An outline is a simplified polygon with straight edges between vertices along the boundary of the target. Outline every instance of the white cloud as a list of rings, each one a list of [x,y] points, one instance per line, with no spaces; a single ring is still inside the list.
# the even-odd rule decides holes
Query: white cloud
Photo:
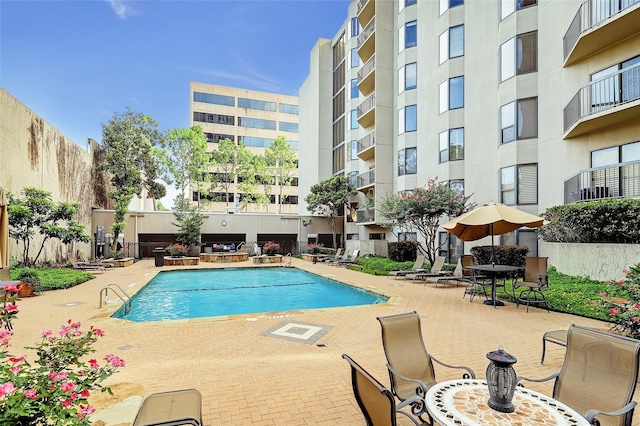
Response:
[[[104,0],[109,3],[112,9],[119,19],[125,19],[133,13],[133,9],[122,0]]]

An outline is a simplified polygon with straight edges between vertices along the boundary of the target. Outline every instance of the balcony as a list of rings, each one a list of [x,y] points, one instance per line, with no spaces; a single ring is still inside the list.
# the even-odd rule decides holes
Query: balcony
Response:
[[[375,123],[375,92],[367,97],[358,107],[357,112],[358,110],[357,118],[359,125],[366,129],[371,126]]]
[[[564,204],[570,204],[583,201],[598,200],[608,198],[635,198],[640,197],[640,161],[633,161],[619,164],[618,165],[587,169],[581,171],[564,182]]]
[[[359,175],[357,179],[357,190],[359,191],[366,192],[375,185],[375,169],[369,171]]]
[[[619,71],[613,74],[592,82],[582,87],[564,109],[564,139],[570,138],[637,119],[640,115],[640,64]]]
[[[362,61],[364,62],[368,61],[375,52],[375,17],[373,17],[370,22],[366,25],[358,37],[357,42],[358,54]]]
[[[362,208],[364,209],[359,209],[356,211],[357,221],[358,224],[368,224],[375,223],[375,209],[373,208]]]
[[[365,26],[372,19],[375,14],[375,0],[358,0],[357,9],[357,16],[361,26]]]
[[[624,39],[640,32],[640,0],[586,0],[580,7],[564,37],[563,44],[565,63],[565,67],[585,58]]]
[[[358,70],[358,89],[365,97],[375,90],[375,54]]]
[[[366,161],[371,159],[375,157],[375,130],[358,140],[358,150],[357,154],[359,158]]]

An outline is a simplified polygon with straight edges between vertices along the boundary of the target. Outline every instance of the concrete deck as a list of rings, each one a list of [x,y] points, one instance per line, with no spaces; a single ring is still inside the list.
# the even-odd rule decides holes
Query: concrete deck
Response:
[[[293,266],[391,296],[389,303],[369,306],[294,311],[189,320],[137,323],[109,318],[120,303],[98,308],[100,289],[113,281],[132,294],[161,270],[253,266],[251,260],[239,263],[175,267],[154,267],[154,260],[144,260],[125,268],[114,268],[88,282],[70,289],[50,292],[18,302],[20,313],[14,324],[11,353],[22,354],[21,348],[38,342],[41,330],[57,328],[69,319],[102,328],[106,334],[96,345],[98,359],[111,352],[125,359],[127,366],[108,380],[116,393],[115,398],[98,398],[92,402],[100,409],[92,418],[95,425],[127,425],[132,421],[141,398],[151,393],[184,388],[196,388],[203,394],[203,412],[205,425],[363,425],[364,421],[352,394],[348,364],[340,356],[347,353],[382,382],[389,384],[377,317],[416,310],[421,314],[424,339],[431,354],[451,364],[468,365],[483,379],[488,361],[485,354],[501,346],[518,359],[515,369],[518,375],[542,378],[558,370],[563,360],[564,347],[549,345],[544,366],[540,364],[542,335],[545,331],[566,328],[573,323],[606,329],[607,323],[533,308],[528,311],[511,303],[495,309],[476,298],[472,304],[462,298],[463,288],[392,280],[328,265],[293,259]],[[315,324],[327,333],[315,341],[295,337],[314,330]],[[439,381],[456,378],[456,373],[435,367]],[[535,390],[551,395],[552,383],[528,385]],[[309,329],[286,325],[296,322]]]

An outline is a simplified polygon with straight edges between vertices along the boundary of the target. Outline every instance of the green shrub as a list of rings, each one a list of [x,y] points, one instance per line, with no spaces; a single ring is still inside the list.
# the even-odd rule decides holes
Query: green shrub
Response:
[[[40,281],[35,287],[35,291],[38,292],[50,290],[63,289],[69,288],[95,278],[91,273],[65,268],[28,268],[31,270],[39,277]],[[27,268],[14,268],[10,270],[11,280],[16,280],[19,275]]]
[[[598,242],[609,243],[621,243],[636,244],[640,243],[640,199],[607,199],[566,205],[554,206],[545,211],[544,218],[550,222],[537,230],[544,241],[553,242],[594,243]]]
[[[528,247],[522,246],[476,246],[471,248],[470,252],[474,257],[474,263],[480,265],[491,264],[492,252],[495,256],[495,264],[502,265],[508,265],[524,267],[526,256],[529,250]]]
[[[388,253],[389,259],[399,262],[415,261],[417,254],[417,244],[413,242],[407,241],[400,241],[396,242],[388,242]]]

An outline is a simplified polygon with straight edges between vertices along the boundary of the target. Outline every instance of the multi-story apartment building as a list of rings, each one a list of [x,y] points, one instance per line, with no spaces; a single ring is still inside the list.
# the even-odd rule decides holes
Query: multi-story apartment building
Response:
[[[310,74],[300,90],[301,137],[320,159],[301,157],[301,169],[313,171],[314,176],[300,176],[303,183],[337,174],[352,176],[360,194],[354,201],[355,214],[345,216],[347,238],[363,241],[397,237],[380,226],[381,218],[374,213],[385,195],[422,186],[435,177],[470,196],[478,205],[494,200],[538,215],[550,206],[611,197],[640,197],[640,0],[355,0],[348,6],[348,17],[332,41],[321,39],[311,51]],[[524,229],[502,237],[502,243],[528,245],[535,256],[538,249],[535,231]],[[455,259],[465,246],[442,231],[443,253]]]
[[[215,150],[222,139],[229,139],[237,143],[242,143],[255,154],[263,155],[265,151],[278,136],[284,136],[297,156],[298,144],[298,97],[195,82],[190,82],[191,101],[190,105],[192,125],[198,125],[204,129],[209,145],[209,151]],[[239,212],[245,193],[237,187],[238,177],[234,176],[229,187],[229,194],[219,186],[207,195],[200,194],[195,187],[191,189],[191,196],[194,203],[206,198],[211,202],[207,208],[216,211]],[[298,174],[296,170],[291,186],[282,187],[282,199],[278,208],[278,188],[272,188],[270,201],[267,207],[251,203],[243,207],[241,211],[277,213],[298,213]],[[220,173],[213,168],[210,173]],[[218,180],[224,180],[218,175]]]

